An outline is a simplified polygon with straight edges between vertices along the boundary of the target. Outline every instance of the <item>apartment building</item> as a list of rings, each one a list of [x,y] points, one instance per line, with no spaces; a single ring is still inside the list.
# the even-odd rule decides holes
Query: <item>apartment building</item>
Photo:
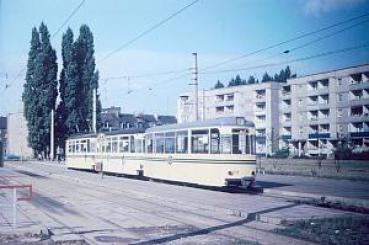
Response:
[[[210,119],[215,118],[231,116],[240,116],[244,117],[248,120],[254,122],[256,129],[256,152],[259,154],[270,154],[278,148],[279,130],[279,93],[282,83],[272,82],[264,82],[266,83],[244,85],[215,89],[199,91],[198,98],[198,120]],[[195,108],[195,104],[194,93],[188,92],[180,95],[177,102],[177,119],[179,123],[184,122],[196,121]]]
[[[304,76],[288,80],[286,85],[282,86],[280,93],[280,133],[281,137],[280,142],[280,147],[290,147],[293,153],[298,154],[306,154],[312,156],[331,156],[338,141],[345,139],[354,147],[369,147],[369,65],[361,65],[353,67]]]

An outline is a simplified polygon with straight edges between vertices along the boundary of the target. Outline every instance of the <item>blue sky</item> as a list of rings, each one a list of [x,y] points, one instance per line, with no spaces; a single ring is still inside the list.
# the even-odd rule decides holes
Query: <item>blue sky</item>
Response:
[[[167,82],[178,74],[150,77],[133,77],[137,75],[166,71],[187,69],[193,65],[192,51],[198,53],[199,69],[273,44],[307,32],[331,25],[337,22],[369,12],[369,1],[357,0],[201,0],[197,3],[156,30],[102,62],[101,58],[124,43],[192,1],[193,0],[138,0],[134,1],[112,0],[101,1],[95,0],[86,0],[78,12],[52,41],[53,47],[57,50],[59,63],[62,32],[70,25],[77,37],[80,24],[88,24],[94,33],[97,67],[100,72],[100,94],[104,107],[121,106],[125,112],[137,112],[175,114],[177,94],[191,90],[190,84],[191,74],[180,79]],[[43,20],[52,34],[56,31],[80,2],[76,0],[0,0],[0,115],[19,110],[21,96],[25,75],[13,80],[26,63],[32,26],[38,26]],[[273,62],[278,62],[312,55],[326,51],[369,43],[369,22],[366,23],[291,53],[262,61],[266,57],[272,56],[344,27],[340,27],[216,68],[218,70],[229,69]],[[300,75],[365,63],[369,63],[369,48],[291,64],[292,70]],[[251,75],[261,76],[264,71],[271,73],[278,71],[286,65],[230,73],[208,74],[201,74],[199,78],[200,88],[209,89],[218,79],[226,82],[238,73],[245,78]],[[126,78],[118,79],[105,79],[113,76],[130,76],[129,82]],[[11,85],[5,90],[6,83]]]

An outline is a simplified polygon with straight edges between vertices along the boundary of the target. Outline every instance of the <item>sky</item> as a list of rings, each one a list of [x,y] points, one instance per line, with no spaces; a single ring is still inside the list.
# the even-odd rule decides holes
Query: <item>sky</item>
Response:
[[[59,72],[62,66],[61,53],[61,37],[69,26],[77,37],[81,24],[87,24],[92,30],[94,37],[96,66],[100,73],[99,92],[103,107],[120,106],[123,112],[138,113],[176,114],[178,95],[192,90],[190,69],[193,65],[193,52],[198,52],[199,82],[199,89],[209,89],[219,80],[225,84],[238,74],[245,79],[250,75],[261,77],[265,71],[272,75],[286,66],[286,61],[311,56],[329,51],[369,44],[369,15],[343,25],[241,59],[205,71],[206,67],[258,50],[289,39],[351,18],[369,13],[369,0],[363,0],[200,0],[181,13],[151,32],[105,59],[104,57],[141,33],[192,2],[194,0],[85,0],[77,12],[51,41],[58,56]],[[52,35],[57,31],[81,2],[80,0],[0,0],[0,115],[20,111],[27,58],[32,27],[38,27],[43,20]],[[369,63],[369,47],[309,60],[289,63],[291,70],[299,75],[303,75],[351,66]],[[286,54],[282,52],[295,48],[345,28],[346,30]],[[278,65],[259,68],[251,67],[275,62]],[[172,71],[167,75],[147,76],[142,75]],[[226,69],[248,68],[239,71],[225,72]],[[357,23],[362,23],[352,27],[348,27]]]

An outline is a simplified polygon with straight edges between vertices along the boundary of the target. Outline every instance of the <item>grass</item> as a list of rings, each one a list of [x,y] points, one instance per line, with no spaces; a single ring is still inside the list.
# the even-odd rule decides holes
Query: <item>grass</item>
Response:
[[[322,244],[365,244],[369,244],[369,216],[361,217],[348,217],[336,218],[314,219],[303,221],[299,221],[295,223],[288,225],[283,229],[279,229],[273,230],[279,234],[289,236]]]

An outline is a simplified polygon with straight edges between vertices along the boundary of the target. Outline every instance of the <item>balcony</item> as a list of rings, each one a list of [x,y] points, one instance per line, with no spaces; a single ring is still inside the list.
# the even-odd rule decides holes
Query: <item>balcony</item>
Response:
[[[356,83],[352,83],[349,85],[349,89],[352,90],[368,89],[369,87],[369,82],[354,82]]]
[[[256,139],[261,140],[261,139],[265,139],[266,138],[266,134],[258,133],[260,134],[256,134]]]
[[[365,105],[369,104],[369,97],[365,96],[361,96],[363,97],[351,97],[350,104],[352,106],[361,105]]]
[[[328,138],[330,137],[330,133],[309,133],[309,139],[315,139]]]
[[[284,140],[290,140],[292,138],[291,134],[283,134],[282,136],[281,134],[281,138]]]
[[[308,89],[308,95],[310,96],[315,95],[328,94],[329,92],[329,88],[324,86],[322,87],[321,87],[318,89],[312,89],[314,88]]]
[[[350,136],[353,138],[364,137],[369,137],[369,131],[364,131],[362,132],[350,132]]]
[[[264,102],[266,100],[266,96],[264,95],[259,95],[259,94],[255,96],[255,101],[258,102]]]

